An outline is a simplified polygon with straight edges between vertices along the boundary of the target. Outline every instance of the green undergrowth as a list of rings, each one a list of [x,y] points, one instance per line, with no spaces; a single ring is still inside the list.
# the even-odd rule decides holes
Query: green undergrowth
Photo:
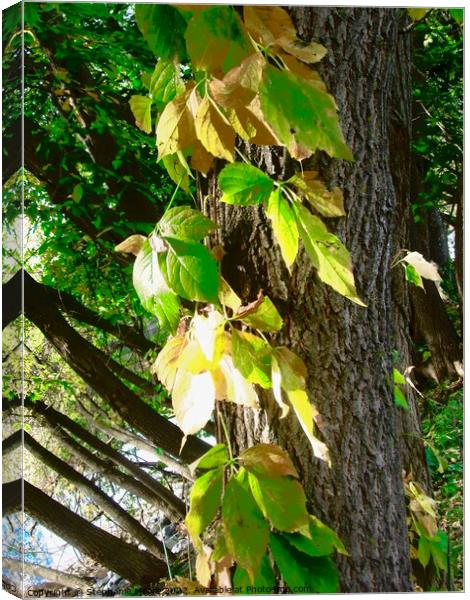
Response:
[[[447,584],[446,588],[450,590],[463,590],[463,391],[462,387],[456,388],[456,384],[445,383],[427,393],[424,401],[422,426],[426,447],[426,453],[434,488],[435,497],[437,501],[440,521],[439,527],[447,533],[449,542]]]

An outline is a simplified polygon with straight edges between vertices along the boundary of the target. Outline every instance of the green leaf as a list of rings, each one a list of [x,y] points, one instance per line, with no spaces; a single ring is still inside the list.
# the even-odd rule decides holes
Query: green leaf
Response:
[[[324,183],[318,179],[318,174],[314,171],[305,171],[301,174],[296,174],[288,180],[292,183],[297,189],[302,198],[305,198],[317,212],[326,217],[340,217],[345,215],[344,206],[343,195],[341,191],[338,187],[333,188],[331,191],[327,189]]]
[[[197,469],[205,470],[212,469],[222,466],[228,463],[229,458],[225,444],[216,444],[207,452],[199,459],[190,465],[190,468],[193,473]]]
[[[336,550],[342,554],[348,555],[348,554],[342,542],[336,533],[314,516],[310,515],[310,522],[309,527],[311,539],[299,533],[285,534],[284,536],[286,540],[299,551],[313,557],[330,555]]]
[[[221,467],[210,471],[196,479],[191,490],[190,499],[190,510],[186,517],[185,521],[189,532],[196,545],[201,534],[214,518],[220,505],[222,490],[224,471]]]
[[[412,264],[408,264],[402,263],[405,270],[405,280],[420,288],[424,289],[423,281],[421,276],[416,269]]]
[[[258,477],[249,472],[248,475],[251,490],[258,505],[261,509],[265,517],[271,522],[272,526],[282,531],[292,532],[302,530],[309,522],[309,516],[306,509],[306,499],[302,486],[297,480],[286,477],[279,478],[273,477]]]
[[[464,23],[464,10],[460,8],[449,8],[449,13],[460,26]]]
[[[394,396],[395,404],[409,412],[410,408],[406,398],[401,389],[396,385],[394,387]]]
[[[158,226],[162,236],[171,236],[196,242],[200,241],[212,231],[217,228],[217,225],[198,210],[193,209],[188,206],[178,206],[167,210],[159,222]]]
[[[158,254],[159,264],[166,281],[172,290],[180,296],[188,300],[206,302],[217,302],[218,284],[218,271],[216,262],[212,255],[206,247],[199,243],[187,240],[182,240],[174,237],[167,236],[163,237],[169,247],[168,252]]]
[[[303,588],[307,589],[309,593],[334,593],[338,591],[339,587],[339,580],[337,570],[332,560],[326,557],[312,557],[300,552],[290,545],[283,534],[273,533],[270,536],[270,545],[273,556],[283,578],[287,584],[294,592],[296,588]]]
[[[262,558],[258,571],[254,574],[254,580],[252,581],[247,571],[237,564],[233,578],[233,584],[234,588],[239,588],[241,594],[258,594],[261,593],[255,589],[263,588],[263,594],[268,594],[270,589],[275,594],[276,582],[276,578],[270,561],[267,555],[265,553]]]
[[[271,220],[273,231],[280,248],[282,256],[289,271],[297,256],[299,236],[295,216],[288,202],[283,196],[280,188],[277,188],[271,193],[267,202],[266,213]]]
[[[263,300],[256,310],[247,316],[242,318],[242,322],[252,327],[261,331],[270,332],[278,331],[282,328],[283,324],[282,318],[274,305],[267,295],[263,299]]]
[[[186,29],[186,21],[175,7],[165,4],[136,4],[135,9],[135,18],[138,26],[147,43],[154,54],[159,58],[184,61],[187,57],[185,45],[183,36]]]
[[[143,242],[142,247],[136,258],[133,269],[133,284],[139,298],[143,306],[147,311],[156,316],[162,328],[174,333],[178,325],[180,316],[180,302],[177,295],[170,289],[164,279],[160,269],[157,254],[153,252],[148,239]]]
[[[225,166],[220,173],[218,179],[219,186],[223,193],[221,201],[231,204],[236,204],[244,206],[258,204],[268,199],[273,188],[273,181],[270,177],[254,166],[243,163],[236,163]]]
[[[447,571],[448,538],[446,534],[440,529],[437,534],[432,538],[428,539],[430,546],[431,555],[434,563],[436,567],[444,571]]]
[[[271,363],[271,354],[272,350],[269,344],[257,336],[249,333],[232,329],[232,353],[234,365],[247,380],[252,383],[258,384],[267,390],[272,386],[270,377]]]
[[[404,376],[395,368],[393,368],[393,380],[395,384],[399,384],[403,385],[406,384],[406,380]]]
[[[252,582],[258,569],[267,546],[269,534],[269,527],[249,491],[245,489],[239,481],[232,477],[226,488],[222,505],[222,515],[227,546],[230,553],[238,564],[247,571]]]
[[[253,52],[253,48],[238,16],[232,7],[226,6],[217,6],[208,10],[203,11],[193,17],[189,22],[185,36],[187,49],[191,59],[192,65],[195,70],[206,70],[213,74],[225,74],[232,68],[239,65],[247,56]]]
[[[295,204],[294,208],[296,215],[299,232],[307,252],[317,270],[319,278],[325,283],[329,285],[336,291],[361,306],[366,306],[358,296],[355,285],[351,259],[349,252],[338,238],[329,232],[319,218],[311,214],[306,208],[299,204]]]
[[[352,154],[345,142],[340,128],[336,105],[334,99],[319,86],[315,86],[309,81],[303,79],[291,72],[285,70],[281,71],[268,64],[265,68],[260,88],[261,107],[264,115],[278,137],[287,148],[292,157],[300,159],[306,158],[317,150],[323,150],[333,157],[352,159]]]
[[[137,127],[146,133],[151,133],[152,129],[151,122],[151,110],[152,100],[149,96],[133,95],[129,101],[130,107],[135,119]]]
[[[179,67],[170,61],[160,59],[156,65],[154,71],[151,76],[149,84],[149,92],[155,104],[161,109],[178,95],[184,92],[185,88],[184,83],[180,76]]]
[[[186,166],[182,164],[179,157],[180,153],[166,155],[161,159],[171,179],[185,191],[188,192],[189,190],[189,175]]]
[[[83,188],[81,184],[78,184],[74,186],[72,193],[72,198],[76,203],[80,202],[83,196]]]
[[[423,567],[427,566],[431,557],[431,546],[426,537],[420,535],[418,546],[418,557],[419,561]]]
[[[298,477],[298,474],[287,453],[279,447],[272,444],[258,444],[246,450],[238,457],[238,461],[247,471],[252,473],[256,476],[266,477],[267,476],[272,478],[289,476]]]

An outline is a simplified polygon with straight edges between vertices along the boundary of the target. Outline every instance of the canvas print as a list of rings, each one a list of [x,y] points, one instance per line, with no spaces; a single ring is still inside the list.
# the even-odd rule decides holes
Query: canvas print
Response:
[[[463,591],[463,416],[462,322],[463,290],[463,8],[407,8],[48,1],[19,3],[3,11],[3,590],[18,598],[204,596],[443,591]]]

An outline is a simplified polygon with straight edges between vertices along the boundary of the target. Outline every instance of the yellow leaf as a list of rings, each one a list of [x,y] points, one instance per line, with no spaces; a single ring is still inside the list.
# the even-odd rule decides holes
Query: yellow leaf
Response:
[[[200,142],[197,139],[194,144],[191,156],[191,166],[196,170],[206,175],[212,167],[214,159],[214,156],[208,152]]]
[[[216,376],[218,380],[217,385],[217,390],[219,394],[223,394],[225,400],[241,405],[251,407],[258,407],[258,397],[253,385],[248,382],[234,366],[232,358],[228,355],[224,355],[219,364],[219,370]],[[220,375],[223,375],[225,382],[225,388],[220,380]]]
[[[218,311],[212,310],[208,313],[207,317],[199,314],[194,317],[192,321],[192,330],[194,337],[198,342],[207,360],[212,364],[218,362],[224,350],[224,335],[225,318]]]
[[[186,337],[181,335],[178,335],[168,340],[167,342],[158,355],[156,360],[151,369],[152,373],[156,374],[158,378],[168,391],[171,392],[175,380],[178,360],[183,350],[188,343]]]
[[[256,96],[248,106],[239,110],[239,117],[241,120],[245,120],[252,124],[256,130],[256,134],[249,140],[253,143],[259,145],[281,145],[281,143],[268,122],[266,121],[261,108],[259,96]]]
[[[250,472],[254,474],[258,477],[263,477],[265,476],[273,478],[278,477],[292,476],[298,478],[299,476],[289,456],[286,451],[275,445],[262,443],[248,449],[241,453],[237,460]]]
[[[329,191],[324,184],[318,177],[318,173],[314,171],[305,171],[301,174],[296,174],[289,180],[298,190],[305,199],[307,199],[314,209],[324,216],[329,217],[339,217],[345,215],[343,196],[341,189],[336,187]]]
[[[282,40],[294,40],[297,36],[296,31],[290,17],[286,11],[280,7],[270,6],[244,6],[244,21],[247,29],[255,41],[265,46],[277,45]]]
[[[307,393],[304,390],[298,389],[286,392],[299,421],[301,426],[310,442],[314,455],[318,458],[327,462],[328,466],[331,466],[331,462],[327,446],[314,435],[313,428],[313,422],[316,412],[309,400]]]
[[[115,247],[115,252],[131,253],[137,256],[141,249],[146,239],[144,235],[136,234],[132,235],[122,242]]]
[[[274,397],[282,412],[280,418],[282,419],[286,417],[290,409],[288,405],[283,401],[282,394],[281,383],[282,379],[281,372],[278,363],[273,353],[271,365],[271,376],[272,386]]]
[[[211,579],[211,575],[210,556],[211,552],[208,547],[205,547],[197,554],[195,567],[196,569],[196,575],[198,582],[202,585],[207,588],[210,586]]]
[[[232,309],[235,315],[242,304],[241,300],[228,283],[225,279],[221,277],[219,287],[219,301],[226,306]]]
[[[185,436],[196,433],[206,425],[212,414],[215,403],[215,386],[211,375],[208,371],[195,375],[181,369],[179,369],[176,376],[172,394],[172,400],[176,421]]]
[[[321,77],[317,71],[309,67],[305,64],[297,60],[295,57],[285,53],[280,53],[280,57],[289,71],[308,81],[310,85],[314,85],[319,91],[327,92],[327,88]]]
[[[198,341],[194,339],[189,341],[185,348],[181,351],[179,358],[176,362],[177,368],[194,374],[198,374],[211,369],[211,362],[206,358]]]
[[[313,42],[307,43],[297,38],[293,40],[281,40],[279,44],[286,52],[306,63],[315,63],[321,61],[327,53],[327,49],[320,44]]]
[[[197,101],[196,93],[192,86],[167,104],[161,115],[156,128],[156,135],[159,160],[168,155],[174,154],[191,146],[196,140],[196,136],[193,113],[196,109]]]
[[[201,102],[197,111],[195,119],[195,127],[197,137],[207,151],[217,157],[233,162],[233,154],[235,146],[235,132],[227,119],[222,114],[213,101],[207,95]]]
[[[248,105],[254,98],[258,90],[262,75],[263,68],[266,60],[260,53],[256,53],[249,56],[239,65],[230,70],[222,80],[216,79],[212,79],[209,85],[210,92],[215,101],[222,107],[235,109]]]

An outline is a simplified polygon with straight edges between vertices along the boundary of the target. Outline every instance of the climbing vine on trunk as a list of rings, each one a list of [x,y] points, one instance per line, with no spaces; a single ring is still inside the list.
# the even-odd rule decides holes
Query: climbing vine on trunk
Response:
[[[204,176],[217,169],[222,202],[239,206],[263,205],[286,266],[290,272],[301,241],[321,280],[355,303],[365,307],[356,290],[350,254],[339,238],[328,231],[324,218],[345,216],[341,189],[329,189],[314,170],[304,170],[301,162],[320,150],[335,158],[353,159],[341,132],[335,101],[312,65],[322,59],[328,51],[320,44],[300,41],[288,13],[280,7],[243,7],[242,14],[230,6],[191,6],[137,5],[136,23],[158,59],[154,71],[141,76],[149,95],[131,97],[130,104],[138,127],[149,134],[155,130],[159,158],[178,187],[189,193],[194,170]],[[220,272],[220,249],[209,250],[203,241],[218,225],[190,206],[170,206],[149,237],[133,235],[115,249],[136,254],[132,280],[143,306],[158,319],[161,328],[170,334],[152,369],[171,394],[176,421],[186,437],[203,429],[222,400],[251,408],[260,405],[256,387],[271,389],[282,419],[293,410],[311,444],[315,456],[330,464],[328,449],[316,434],[315,420],[320,417],[306,391],[307,370],[301,358],[285,346],[273,346],[269,336],[283,328],[283,320],[272,300],[261,291],[245,306]],[[200,473],[192,490],[186,523],[197,553],[196,576],[202,586],[275,588],[278,572],[291,590],[308,584],[310,592],[335,592],[338,588],[337,570],[329,557],[335,550],[348,554],[336,534],[307,511],[305,495],[294,467],[285,451],[275,445],[259,444],[234,458],[229,433],[220,414],[227,441],[212,448],[193,468]],[[250,163],[236,145],[237,137],[255,145],[284,146],[300,166],[288,181],[276,181]],[[220,160],[227,163],[220,171]]]

